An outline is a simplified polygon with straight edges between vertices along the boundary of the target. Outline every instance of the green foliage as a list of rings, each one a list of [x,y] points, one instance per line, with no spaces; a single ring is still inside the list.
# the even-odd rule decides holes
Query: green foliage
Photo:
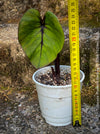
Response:
[[[61,26],[57,18],[53,13],[48,11],[45,15],[43,19],[40,16],[40,12],[34,9],[29,9],[24,15],[21,20],[19,24],[18,37],[20,43],[23,49],[33,65],[37,68],[39,68],[49,64],[50,63],[54,60],[56,59],[57,55],[61,50],[63,46],[64,42],[64,34]]]

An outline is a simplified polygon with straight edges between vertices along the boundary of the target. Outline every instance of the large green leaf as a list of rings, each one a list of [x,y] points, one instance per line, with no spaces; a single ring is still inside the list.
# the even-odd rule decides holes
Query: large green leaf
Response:
[[[46,13],[43,19],[41,19],[39,11],[38,11],[34,9],[29,9],[24,15],[21,20],[19,24],[18,37],[19,41],[22,46],[22,47],[26,54],[29,58],[32,64],[37,68],[39,68],[49,64],[50,63],[54,60],[56,59],[57,55],[61,50],[63,46],[64,42],[64,34],[61,26],[56,16],[51,12],[50,11],[46,12]]]

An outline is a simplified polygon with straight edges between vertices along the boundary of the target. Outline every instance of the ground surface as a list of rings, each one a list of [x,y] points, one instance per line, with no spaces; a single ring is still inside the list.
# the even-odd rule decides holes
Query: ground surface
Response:
[[[34,68],[26,57],[18,42],[17,37],[17,35],[18,25],[14,24],[4,24],[0,25],[0,134],[86,134],[99,134],[100,132],[100,116],[97,109],[96,105],[94,105],[96,102],[96,94],[95,84],[96,86],[94,71],[95,73],[95,67],[93,71],[92,68],[95,61],[94,57],[92,60],[92,55],[91,53],[95,52],[95,45],[93,50],[93,46],[89,47],[92,51],[89,51],[91,55],[90,59],[92,62],[90,70],[92,70],[90,75],[89,77],[92,84],[91,88],[87,90],[87,88],[83,90],[82,97],[83,101],[82,106],[82,126],[77,128],[73,127],[71,123],[70,125],[63,127],[54,127],[46,123],[44,119],[42,118],[38,101],[37,93],[35,87],[34,83],[32,81],[32,76],[33,72],[37,69]],[[94,45],[97,36],[93,35],[99,30],[95,29],[94,30],[88,29],[83,29],[85,28],[81,29],[80,28],[81,34],[81,36],[80,41],[84,41],[86,43],[90,37],[91,35],[91,40],[94,40]],[[68,39],[68,31],[69,30],[65,29],[65,40],[67,43]],[[82,61],[88,61],[87,57],[88,53],[85,53],[85,57],[84,55]],[[67,54],[65,53],[69,50],[63,50],[62,55],[66,57],[66,56],[69,52]],[[90,106],[84,103],[85,101],[86,100],[94,106]],[[67,63],[67,61],[64,61],[62,56],[62,64],[63,62]],[[83,63],[81,63],[81,67],[84,69]],[[83,47],[86,51],[88,48]],[[85,45],[81,43],[81,46]],[[94,81],[90,78],[94,78]],[[88,73],[89,69],[88,71],[84,73]],[[83,54],[82,52],[81,55]]]
[[[0,134],[86,134],[99,134],[100,132],[100,118],[98,113],[96,107],[91,107],[87,105],[86,104],[82,105],[82,126],[80,127],[73,127],[72,124],[64,127],[54,127],[46,123],[44,119],[42,118],[38,102],[36,91],[31,91],[31,93],[28,91],[18,92],[20,91],[14,91],[14,88],[11,95],[11,92],[8,99],[8,96],[4,96],[4,97],[0,99]]]

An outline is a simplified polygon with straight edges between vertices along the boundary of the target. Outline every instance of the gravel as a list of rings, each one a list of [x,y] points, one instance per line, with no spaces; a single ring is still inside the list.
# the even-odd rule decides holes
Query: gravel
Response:
[[[82,107],[82,126],[80,127],[73,127],[72,124],[62,127],[55,127],[48,124],[45,121],[41,115],[41,113],[39,105],[37,96],[36,91],[33,91],[29,96],[27,92],[23,93],[20,93],[16,91],[16,92],[13,93],[14,97],[14,102],[5,102],[2,100],[0,100],[0,134],[52,134],[75,134],[99,134],[100,132],[100,114],[99,114],[97,109],[96,106],[94,106],[92,107],[86,104],[83,104]],[[17,99],[20,98],[20,101]]]
[[[52,69],[51,69],[44,73],[42,72],[38,75],[36,77],[36,81],[37,81],[43,84],[54,86],[58,86],[67,85],[71,84],[71,70],[70,69],[66,70],[67,69],[64,70],[60,68],[60,77],[56,76],[55,73],[55,71],[53,67],[52,68]],[[53,72],[54,71],[53,73],[52,70],[53,68]]]

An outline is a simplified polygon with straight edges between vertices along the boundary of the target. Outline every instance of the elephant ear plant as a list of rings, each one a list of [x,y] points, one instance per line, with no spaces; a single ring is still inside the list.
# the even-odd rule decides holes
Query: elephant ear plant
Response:
[[[50,11],[46,12],[43,18],[41,18],[39,11],[34,9],[29,9],[24,15],[21,19],[19,25],[18,34],[18,38],[19,42],[21,45],[26,54],[35,68],[40,68],[45,66],[49,64],[53,61],[55,60],[55,72],[53,68],[52,69],[53,77],[57,78],[60,76],[59,54],[63,46],[64,42],[64,34],[61,26],[56,16],[51,12]]]

